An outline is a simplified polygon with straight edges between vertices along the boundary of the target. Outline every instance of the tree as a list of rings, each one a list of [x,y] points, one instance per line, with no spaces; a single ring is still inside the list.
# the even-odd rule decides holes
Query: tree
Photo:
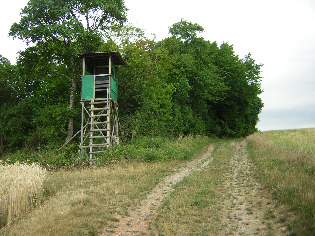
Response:
[[[46,43],[37,43],[36,45],[28,48],[24,51],[20,53],[17,63],[18,81],[19,96],[20,100],[26,100],[33,109],[32,123],[34,127],[28,135],[27,143],[32,143],[28,146],[40,146],[44,144],[60,144],[66,135],[67,120],[64,116],[71,116],[76,122],[79,112],[79,106],[71,110],[67,107],[68,99],[68,94],[70,93],[71,87],[69,74],[71,74],[67,65],[57,63],[60,61],[56,55],[54,55],[54,49],[49,47]],[[78,101],[78,95],[75,102],[76,104]],[[78,129],[78,124],[73,127]]]
[[[255,127],[258,121],[258,116],[263,106],[263,104],[258,96],[262,92],[260,88],[261,77],[260,76],[262,65],[257,65],[254,60],[250,58],[250,54],[243,59],[241,59],[234,53],[233,46],[223,42],[221,46],[212,52],[212,58],[213,62],[218,69],[219,76],[223,78],[224,82],[228,88],[225,99],[214,107],[222,129],[221,135],[226,136],[244,136],[256,131]]]
[[[119,111],[121,126],[124,128],[123,133],[124,138],[130,138],[133,134],[154,136],[155,135],[168,135],[172,134],[172,98],[173,88],[172,84],[168,83],[168,74],[170,62],[167,50],[160,47],[155,41],[142,39],[135,42],[130,42],[126,44],[123,50],[124,56],[127,66],[119,69],[119,94],[118,103],[120,104]]]
[[[258,95],[262,92],[260,88],[260,73],[261,65],[257,65],[249,55],[241,59],[236,55],[231,45],[224,43],[219,47],[216,42],[212,43],[197,35],[204,30],[200,25],[182,20],[170,27],[171,37],[158,42],[143,39],[125,44],[122,52],[127,63],[126,67],[120,69],[119,84],[119,90],[120,118],[125,136],[130,137],[134,134],[145,135],[164,135],[197,134],[237,137],[247,135],[255,131],[259,113],[263,105]]]
[[[170,32],[172,37],[163,40],[163,43],[168,49],[172,58],[173,68],[171,72],[172,81],[175,85],[176,91],[173,96],[174,102],[174,114],[178,132],[185,133],[217,134],[216,129],[217,126],[215,120],[216,118],[213,114],[212,106],[223,100],[226,96],[226,92],[227,88],[223,80],[219,75],[216,67],[213,63],[211,57],[211,50],[217,45],[212,45],[201,37],[198,37],[198,33],[202,33],[203,29],[200,25],[182,20],[170,27]]]
[[[169,29],[169,32],[173,37],[178,38],[184,41],[190,41],[197,38],[197,33],[200,33],[204,31],[203,27],[195,23],[195,24],[192,23],[185,20],[181,19],[181,21],[172,25]]]
[[[12,87],[10,84],[12,78],[14,74],[13,73],[13,67],[8,60],[1,55],[0,56],[0,118],[1,116],[0,123],[0,153],[2,152],[4,148],[5,138],[5,130],[6,122],[4,118],[5,113],[8,107],[16,100],[14,97],[14,92]]]
[[[176,91],[173,95],[173,103],[174,115],[179,132],[190,133],[201,133],[220,136],[243,136],[248,134],[254,132],[258,119],[258,115],[261,110],[263,104],[258,96],[262,91],[260,89],[260,73],[261,65],[256,65],[254,60],[248,55],[245,59],[241,59],[236,55],[231,45],[224,43],[218,48],[216,42],[210,43],[197,35],[203,31],[202,26],[183,20],[169,27],[172,37],[163,40],[162,43],[169,51],[173,66],[170,72],[171,77]]]
[[[6,103],[11,102],[14,97],[13,93],[14,94],[12,86],[10,84],[15,73],[14,72],[14,66],[11,65],[8,59],[4,58],[1,54],[0,56],[0,107],[4,105]]]
[[[40,44],[43,49],[47,48],[51,53],[55,65],[66,66],[67,72],[67,76],[71,84],[69,100],[69,108],[71,112],[75,107],[75,99],[77,91],[77,82],[80,72],[80,62],[78,58],[78,53],[94,51],[101,45],[103,34],[113,26],[118,24],[122,24],[126,19],[126,8],[123,0],[95,0],[91,1],[83,0],[30,0],[25,8],[21,11],[21,18],[19,23],[14,23],[11,27],[9,35],[24,40],[28,43]],[[73,116],[69,114],[66,142],[73,136],[73,129],[74,123]]]

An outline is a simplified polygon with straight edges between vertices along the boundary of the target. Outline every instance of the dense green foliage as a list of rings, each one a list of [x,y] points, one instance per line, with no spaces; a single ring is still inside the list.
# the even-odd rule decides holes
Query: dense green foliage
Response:
[[[22,75],[27,76],[27,80],[35,80],[40,83],[56,76],[68,80],[68,84],[67,92],[69,99],[69,112],[64,114],[68,120],[68,124],[66,140],[70,140],[73,135],[74,130],[77,99],[77,92],[79,77],[81,69],[78,53],[96,51],[102,43],[102,34],[106,33],[113,26],[122,24],[126,19],[125,13],[126,9],[122,0],[110,0],[112,1],[100,0],[89,1],[81,0],[30,0],[25,8],[22,9],[20,22],[12,25],[10,31],[10,36],[17,37],[29,43],[31,42],[37,45],[27,49],[25,53],[19,56],[23,59],[22,67],[30,66],[35,70]],[[40,85],[36,82],[35,85]]]
[[[98,155],[98,161],[94,164],[100,166],[113,162],[129,160],[146,162],[172,160],[184,160],[192,158],[193,154],[196,150],[200,150],[213,139],[203,136],[188,136],[184,137],[175,138],[161,137],[138,137],[133,139],[132,142],[124,143],[108,148],[108,152]],[[2,161],[7,164],[12,164],[17,162],[30,164],[33,163],[37,163],[51,170],[56,169],[64,168],[68,169],[73,168],[83,168],[89,166],[88,155],[84,152],[78,151],[78,144],[71,144],[60,150],[42,149],[35,151],[20,150],[2,157]]]
[[[16,65],[12,65],[5,58],[1,57],[0,70],[0,88],[1,92],[0,117],[0,138],[1,152],[25,148],[29,149],[59,146],[80,129],[80,112],[79,99],[81,66],[78,54],[89,51],[119,50],[128,65],[119,69],[119,77],[118,96],[121,138],[126,141],[138,136],[159,136],[170,137],[193,134],[234,137],[245,136],[255,131],[259,113],[263,105],[258,95],[262,92],[260,86],[260,75],[261,65],[257,65],[249,53],[244,59],[240,59],[235,53],[231,45],[224,43],[219,47],[216,42],[210,42],[199,36],[203,29],[200,25],[182,20],[169,28],[171,36],[160,41],[147,39],[140,30],[131,26],[121,26],[126,19],[124,2],[120,0],[107,1],[101,0],[94,1],[72,0],[67,1],[37,0],[30,0],[26,7],[22,10],[20,22],[12,25],[10,34],[33,44],[20,53]]]
[[[196,36],[198,32],[202,31],[202,27],[183,20],[173,25],[170,29],[172,36],[159,42],[147,40],[140,40],[134,43],[127,44],[122,50],[128,66],[120,69],[120,95],[119,99],[121,120],[126,135],[163,135],[200,134],[235,137],[245,136],[256,131],[256,126],[258,119],[258,115],[263,105],[258,95],[262,92],[260,86],[260,71],[261,65],[257,65],[249,53],[244,59],[240,59],[234,52],[232,46],[224,43],[219,48],[216,42],[212,43]]]

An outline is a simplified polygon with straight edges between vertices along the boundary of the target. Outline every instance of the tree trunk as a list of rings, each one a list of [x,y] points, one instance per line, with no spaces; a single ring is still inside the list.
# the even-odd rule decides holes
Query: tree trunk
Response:
[[[71,52],[69,52],[71,66],[72,72],[71,85],[71,89],[69,103],[69,107],[71,114],[75,106],[76,85],[76,81],[77,73],[75,66],[74,60],[73,56]],[[65,142],[68,142],[73,136],[74,130],[73,132],[74,126],[74,120],[72,114],[68,117],[68,123],[67,136]]]

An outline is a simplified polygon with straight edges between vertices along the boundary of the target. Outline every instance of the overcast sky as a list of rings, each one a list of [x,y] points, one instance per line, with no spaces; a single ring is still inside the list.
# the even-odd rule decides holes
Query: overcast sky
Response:
[[[218,43],[227,42],[234,45],[235,52],[242,58],[250,52],[257,63],[264,64],[262,76],[263,76],[262,85],[264,92],[261,96],[265,105],[261,114],[258,126],[259,130],[291,129],[296,128],[315,127],[315,84],[314,80],[315,70],[315,1],[311,0],[196,0],[192,1],[180,0],[124,0],[128,10],[128,18],[131,23],[145,30],[148,35],[155,34],[157,39],[162,39],[168,36],[168,27],[177,22],[182,18],[191,22],[200,24],[206,31],[200,36],[212,42],[217,41]],[[11,63],[15,63],[17,51],[23,49],[24,44],[18,40],[13,40],[7,36],[12,23],[19,20],[19,13],[21,8],[26,5],[27,0],[0,0],[0,54],[9,59]]]

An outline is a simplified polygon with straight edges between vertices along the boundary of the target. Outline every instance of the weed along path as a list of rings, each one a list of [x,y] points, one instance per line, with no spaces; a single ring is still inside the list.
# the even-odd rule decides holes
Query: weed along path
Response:
[[[175,185],[183,180],[187,176],[196,171],[201,170],[206,167],[211,163],[212,159],[211,154],[214,148],[214,145],[210,145],[205,153],[199,158],[193,160],[185,164],[177,169],[174,174],[166,177],[149,193],[145,199],[140,202],[139,206],[129,211],[129,216],[125,217],[118,215],[114,216],[118,219],[117,224],[110,228],[105,228],[101,234],[102,235],[146,235],[150,234],[150,229],[151,220],[153,220],[157,213],[158,208],[162,205],[165,200],[174,190]]]
[[[225,180],[221,186],[220,190],[222,198],[222,231],[222,235],[288,235],[287,223],[287,219],[291,217],[288,209],[284,207],[277,207],[270,194],[264,190],[262,186],[257,182],[253,175],[255,170],[255,166],[248,158],[246,147],[246,141],[236,142],[231,144],[234,150],[234,156],[231,158],[229,172],[225,175]]]

